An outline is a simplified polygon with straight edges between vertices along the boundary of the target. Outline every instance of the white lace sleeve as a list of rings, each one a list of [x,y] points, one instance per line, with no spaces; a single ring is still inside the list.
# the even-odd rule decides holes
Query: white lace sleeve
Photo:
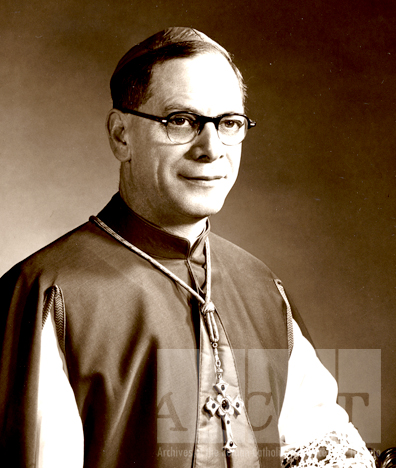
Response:
[[[319,467],[328,468],[375,468],[375,462],[362,440],[353,436],[335,431],[332,431],[320,439],[317,439],[306,445],[301,446],[295,449],[290,449],[284,453],[282,464],[283,468],[290,468],[294,467],[305,468]]]

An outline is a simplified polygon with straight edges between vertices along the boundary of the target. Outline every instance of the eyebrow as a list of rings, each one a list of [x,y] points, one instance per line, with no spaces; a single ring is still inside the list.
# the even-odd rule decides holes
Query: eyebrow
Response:
[[[194,113],[199,114],[199,110],[193,107],[182,105],[178,103],[173,103],[171,104],[166,106],[164,110],[169,113],[173,111],[175,111],[175,109],[183,111],[186,111]]]
[[[185,111],[187,112],[191,112],[198,115],[203,115],[196,108],[189,106],[182,105],[178,103],[172,103],[174,104],[167,105],[164,110],[164,112],[168,113],[180,111],[181,112]],[[218,115],[224,115],[238,113],[238,114],[241,112],[230,111],[228,111]],[[243,110],[242,114],[245,111]],[[213,116],[216,117],[218,116]]]

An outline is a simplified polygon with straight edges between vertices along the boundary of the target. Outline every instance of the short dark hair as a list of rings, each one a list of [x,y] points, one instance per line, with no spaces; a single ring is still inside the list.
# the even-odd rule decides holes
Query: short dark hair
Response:
[[[228,62],[237,76],[244,101],[246,96],[246,87],[241,73],[234,63],[230,54],[217,43],[208,38],[208,41],[204,40],[188,40],[168,43],[159,47],[139,53],[128,60],[128,56],[134,48],[133,48],[122,58],[113,75],[110,82],[111,94],[113,102],[113,108],[121,110],[125,109],[136,110],[150,98],[150,83],[153,67],[158,64],[174,59],[191,57],[207,53],[217,53],[224,57]]]

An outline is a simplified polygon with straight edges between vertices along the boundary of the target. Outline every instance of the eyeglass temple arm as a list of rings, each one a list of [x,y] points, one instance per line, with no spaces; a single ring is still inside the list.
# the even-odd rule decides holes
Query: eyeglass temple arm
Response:
[[[127,109],[123,109],[122,112],[127,113],[138,116],[155,121],[160,122],[166,125],[168,123],[167,119],[149,114],[144,113],[139,111]]]

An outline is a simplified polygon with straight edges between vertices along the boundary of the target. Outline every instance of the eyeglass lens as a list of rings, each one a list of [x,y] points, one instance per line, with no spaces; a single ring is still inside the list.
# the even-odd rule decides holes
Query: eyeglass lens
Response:
[[[201,123],[201,120],[194,115],[179,113],[169,118],[167,126],[166,126],[169,139],[173,142],[182,144],[192,141],[199,132],[203,129],[204,123]],[[248,127],[248,121],[244,116],[236,115],[226,115],[218,122],[217,129],[218,135],[223,144],[230,145],[235,145],[240,143],[245,138]]]

